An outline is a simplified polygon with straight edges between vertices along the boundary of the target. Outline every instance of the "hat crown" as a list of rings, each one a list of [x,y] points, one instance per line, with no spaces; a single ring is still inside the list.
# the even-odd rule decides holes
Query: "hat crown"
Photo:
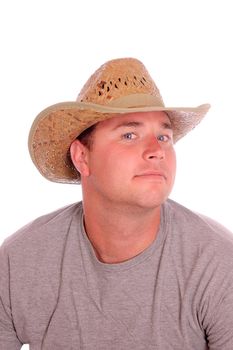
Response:
[[[146,94],[154,97],[158,106],[164,106],[163,100],[158,88],[145,67],[141,61],[133,58],[122,58],[120,59],[115,59],[107,62],[94,72],[83,87],[77,98],[77,102],[86,102],[104,105],[114,105],[114,101],[134,94]]]

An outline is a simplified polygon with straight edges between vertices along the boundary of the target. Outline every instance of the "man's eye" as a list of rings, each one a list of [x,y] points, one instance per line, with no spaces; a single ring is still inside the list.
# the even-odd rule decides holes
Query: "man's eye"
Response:
[[[129,132],[122,135],[123,140],[124,139],[127,140],[131,140],[137,137],[136,136],[133,132]]]
[[[159,140],[157,141],[166,142],[170,141],[170,137],[166,135],[160,135],[156,138]]]

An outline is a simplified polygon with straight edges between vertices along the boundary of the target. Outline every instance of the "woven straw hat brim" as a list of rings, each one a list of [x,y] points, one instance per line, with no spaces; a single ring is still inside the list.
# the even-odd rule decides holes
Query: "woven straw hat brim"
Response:
[[[69,152],[70,144],[86,129],[96,123],[105,120],[128,113],[158,111],[165,111],[171,120],[174,136],[174,142],[176,142],[184,136],[196,126],[203,118],[210,108],[210,104],[204,104],[197,107],[169,107],[153,105],[130,107],[124,107],[81,102],[73,102],[64,102],[53,105],[47,108],[40,113],[34,121],[30,130],[28,144],[31,157],[35,165],[43,176],[48,180],[61,183],[80,183],[80,178],[70,159]],[[143,95],[144,101],[146,96]]]

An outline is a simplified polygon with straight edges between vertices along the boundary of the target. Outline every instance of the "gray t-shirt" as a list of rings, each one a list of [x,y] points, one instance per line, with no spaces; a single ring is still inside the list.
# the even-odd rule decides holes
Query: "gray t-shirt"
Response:
[[[233,236],[220,225],[209,219],[194,213],[169,199],[162,207],[161,224],[156,240],[142,253],[126,262],[115,264],[106,264],[98,261],[84,230],[83,221],[82,203],[72,205],[37,219],[7,239],[0,248],[0,350],[19,350],[24,343],[30,343],[30,350],[153,350],[205,350],[233,350]]]

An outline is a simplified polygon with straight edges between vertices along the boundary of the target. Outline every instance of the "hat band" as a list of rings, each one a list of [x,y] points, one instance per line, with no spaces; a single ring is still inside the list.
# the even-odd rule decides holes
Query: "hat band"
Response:
[[[130,95],[122,96],[116,99],[115,99],[108,103],[108,106],[120,108],[125,108],[142,107],[151,106],[164,107],[164,105],[160,98],[157,97],[153,95],[145,94],[132,94]]]

